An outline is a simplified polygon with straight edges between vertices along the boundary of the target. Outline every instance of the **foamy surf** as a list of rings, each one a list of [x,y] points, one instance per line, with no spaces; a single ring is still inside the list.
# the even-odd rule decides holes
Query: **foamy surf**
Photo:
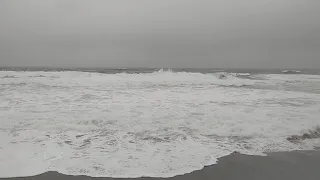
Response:
[[[253,155],[264,155],[264,152],[287,151],[301,149],[312,149],[320,144],[317,138],[310,139],[306,138],[296,143],[289,142],[286,138],[306,133],[320,125],[319,119],[320,111],[320,94],[316,91],[320,84],[320,75],[289,75],[269,74],[261,75],[225,73],[226,78],[220,80],[219,73],[208,74],[166,71],[162,70],[151,73],[131,74],[124,73],[112,74],[104,74],[89,72],[24,72],[0,71],[0,177],[30,176],[49,171],[55,171],[72,175],[86,175],[94,177],[170,177],[191,172],[216,163],[218,158],[236,151],[241,153]],[[238,76],[251,76],[255,78],[244,78]]]

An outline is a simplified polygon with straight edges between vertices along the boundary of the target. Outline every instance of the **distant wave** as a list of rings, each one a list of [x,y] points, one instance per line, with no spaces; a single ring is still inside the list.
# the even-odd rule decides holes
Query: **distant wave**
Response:
[[[242,87],[242,88],[246,87],[250,88],[248,87],[253,87],[251,85],[241,84],[235,85],[237,84],[233,85],[218,85],[221,87],[226,87],[233,88],[231,87],[235,88],[239,88]]]
[[[257,78],[255,76],[250,73],[234,73],[224,72],[221,72],[217,73],[213,73],[215,74],[219,74],[219,78],[222,79],[228,79],[228,77],[243,79],[249,79],[253,80]]]
[[[248,73],[237,73],[237,76],[250,76],[252,74]]]
[[[18,77],[7,75],[5,76],[1,77],[3,78],[16,78]]]
[[[161,68],[163,69],[161,69],[154,71],[160,73],[165,72],[175,72],[173,70],[169,68],[167,69]]]
[[[298,70],[283,70],[282,73],[285,74],[299,74],[302,72]]]
[[[28,76],[31,77],[47,77],[43,75],[35,75],[33,76]]]
[[[25,86],[28,84],[24,82],[19,82],[21,83],[6,83],[2,84],[2,82],[0,85],[5,86],[17,87],[18,86]]]
[[[124,68],[126,67],[120,68],[35,68],[37,67],[29,68],[8,68],[0,67],[0,71],[13,72],[65,72],[72,71],[85,72],[100,73],[107,74],[126,73],[130,74],[151,73],[157,71],[163,70],[165,71],[169,70],[173,72],[195,72],[207,74],[221,72],[236,73],[240,75],[257,74],[319,74],[319,69],[305,69],[301,70],[289,69],[281,69],[283,70],[275,69],[253,69],[255,68],[241,69],[234,68],[230,69],[226,68],[225,69],[205,68],[128,68]]]

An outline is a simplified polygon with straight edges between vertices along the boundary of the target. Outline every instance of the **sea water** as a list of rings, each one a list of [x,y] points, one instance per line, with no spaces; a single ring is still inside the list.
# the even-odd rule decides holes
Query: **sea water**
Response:
[[[86,175],[96,177],[170,177],[191,172],[216,163],[218,158],[225,156],[235,151],[251,155],[263,155],[267,152],[288,151],[304,149],[312,149],[320,145],[319,138],[307,139],[293,143],[286,139],[293,135],[301,135],[320,126],[320,75],[288,71],[277,73],[243,72],[239,73],[211,71],[207,72],[162,70],[144,72],[115,70],[111,72],[53,71],[0,71],[0,177],[32,176],[49,170],[71,175]]]

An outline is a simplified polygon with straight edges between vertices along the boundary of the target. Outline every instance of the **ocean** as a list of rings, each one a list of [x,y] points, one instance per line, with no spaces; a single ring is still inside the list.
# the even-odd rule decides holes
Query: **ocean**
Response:
[[[95,177],[170,177],[188,173],[216,163],[218,158],[228,155],[236,151],[243,154],[264,156],[270,152],[301,150],[311,150],[320,146],[320,70],[221,69],[67,69],[28,68],[2,68],[0,72],[0,177],[14,177],[35,175],[49,171],[57,171],[64,174],[75,175],[85,175]]]

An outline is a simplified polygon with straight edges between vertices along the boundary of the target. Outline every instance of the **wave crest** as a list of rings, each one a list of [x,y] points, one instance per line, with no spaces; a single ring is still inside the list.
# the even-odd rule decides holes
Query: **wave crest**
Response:
[[[287,138],[287,140],[293,143],[297,143],[307,139],[315,139],[320,138],[320,127],[316,127],[315,129],[311,130],[308,131],[310,132],[305,133],[302,135],[294,135]]]

